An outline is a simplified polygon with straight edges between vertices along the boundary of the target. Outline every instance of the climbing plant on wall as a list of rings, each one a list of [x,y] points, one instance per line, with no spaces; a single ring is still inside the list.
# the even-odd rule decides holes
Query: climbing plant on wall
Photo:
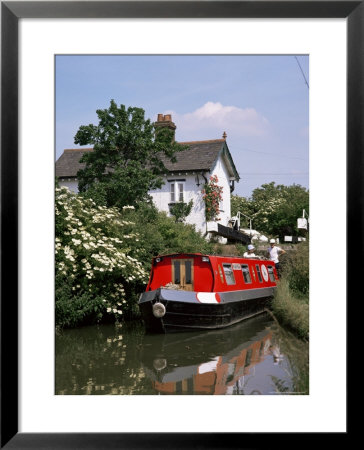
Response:
[[[221,219],[219,219],[220,207],[220,203],[222,200],[223,187],[218,185],[218,179],[217,175],[213,175],[215,176],[210,176],[209,181],[204,185],[204,189],[202,191],[203,197],[205,204],[206,221],[217,221]]]

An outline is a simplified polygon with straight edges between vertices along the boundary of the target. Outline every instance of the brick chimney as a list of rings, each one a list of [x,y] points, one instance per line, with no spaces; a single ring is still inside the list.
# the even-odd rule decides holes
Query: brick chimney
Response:
[[[176,126],[172,120],[172,118],[171,114],[165,114],[167,115],[159,114],[158,115],[157,120],[158,121],[154,123],[156,134],[160,128],[166,127],[172,131],[173,133],[173,142],[175,139],[175,134]]]

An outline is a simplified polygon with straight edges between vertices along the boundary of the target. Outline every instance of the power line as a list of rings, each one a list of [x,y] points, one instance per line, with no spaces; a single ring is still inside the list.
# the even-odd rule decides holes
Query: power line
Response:
[[[297,57],[295,55],[295,58],[297,62],[302,74],[306,84],[309,90],[309,85],[306,78],[301,66]]]
[[[251,173],[239,173],[239,175],[245,175],[243,176],[250,175],[263,175],[261,176],[268,175],[289,175],[293,176],[302,175],[308,175],[309,173],[310,172],[305,172],[287,173],[271,173],[263,172],[253,173],[249,172]]]
[[[244,148],[241,150],[246,151],[261,154],[265,154],[270,156],[279,157],[283,157],[293,159],[306,160],[306,158],[299,157],[287,155],[271,153],[269,152],[265,152],[253,150],[248,149]]]

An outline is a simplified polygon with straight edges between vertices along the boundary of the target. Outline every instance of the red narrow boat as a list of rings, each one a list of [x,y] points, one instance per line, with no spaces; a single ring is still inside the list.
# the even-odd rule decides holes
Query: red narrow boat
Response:
[[[138,303],[146,326],[147,331],[163,333],[179,331],[222,328],[233,324],[245,319],[264,312],[269,301],[272,297],[278,279],[275,267],[272,261],[241,257],[204,255],[199,253],[192,254],[175,254],[163,256],[153,258],[150,278],[145,292],[141,295]]]

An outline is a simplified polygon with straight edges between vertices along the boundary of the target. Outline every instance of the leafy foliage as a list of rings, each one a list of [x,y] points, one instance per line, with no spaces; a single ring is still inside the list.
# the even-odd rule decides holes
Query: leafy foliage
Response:
[[[295,332],[300,338],[307,339],[309,338],[309,305],[301,299],[294,296],[292,292],[289,288],[289,284],[287,278],[282,278],[277,287],[272,304],[272,311],[280,323]]]
[[[232,214],[233,215],[240,211],[253,219],[253,228],[273,236],[295,235],[299,233],[297,226],[297,218],[301,217],[303,209],[309,212],[309,193],[306,189],[299,185],[283,186],[285,185],[277,185],[273,182],[267,184],[263,184],[260,188],[255,189],[250,199],[237,196],[232,196],[231,202]]]
[[[56,272],[56,323],[60,326],[74,326],[82,322],[96,322],[111,314],[115,320],[133,307],[133,299],[127,293],[141,290],[147,280],[148,276],[140,261],[139,255],[141,246],[137,234],[125,232],[126,227],[131,225],[124,217],[128,208],[121,212],[116,208],[109,208],[98,206],[90,199],[85,199],[71,192],[66,187],[56,188],[56,215],[55,226],[56,244],[55,248]]]
[[[206,219],[207,221],[211,221],[215,220],[216,221],[220,220],[219,218],[220,208],[220,204],[222,197],[223,188],[216,183],[218,183],[218,179],[217,175],[211,176],[210,177],[209,181],[204,185],[204,189],[202,190],[203,198],[205,203]]]
[[[183,222],[190,213],[192,209],[193,205],[193,200],[192,200],[188,203],[182,202],[178,202],[171,206],[170,208],[170,212],[174,217],[176,222]]]
[[[196,231],[194,226],[180,222],[176,222],[174,218],[168,217],[165,212],[159,212],[152,203],[142,203],[134,210],[129,210],[127,218],[131,224],[127,231],[137,233],[142,244],[139,254],[146,270],[150,270],[150,263],[153,256],[172,253],[195,252],[208,253],[212,251],[212,246],[200,233]]]
[[[287,252],[282,268],[284,275],[288,282],[290,290],[297,296],[301,298],[308,299],[309,293],[309,245],[307,241],[303,242],[296,246],[296,251]]]
[[[280,322],[295,331],[300,338],[309,339],[309,246],[308,242],[301,242],[291,251],[286,254],[284,260],[282,257],[282,277],[278,284],[272,304],[272,310]]]
[[[119,106],[112,99],[109,108],[96,110],[99,121],[98,125],[82,125],[77,132],[74,140],[76,144],[93,146],[93,151],[85,153],[80,161],[87,165],[77,173],[79,181],[79,191],[95,201],[99,205],[122,207],[128,205],[135,206],[139,201],[147,199],[149,190],[160,188],[164,182],[162,176],[167,172],[163,160],[176,161],[176,153],[185,147],[176,143],[173,138],[173,132],[166,128],[160,128],[156,134],[154,126],[149,119],[145,120],[143,108]]]

